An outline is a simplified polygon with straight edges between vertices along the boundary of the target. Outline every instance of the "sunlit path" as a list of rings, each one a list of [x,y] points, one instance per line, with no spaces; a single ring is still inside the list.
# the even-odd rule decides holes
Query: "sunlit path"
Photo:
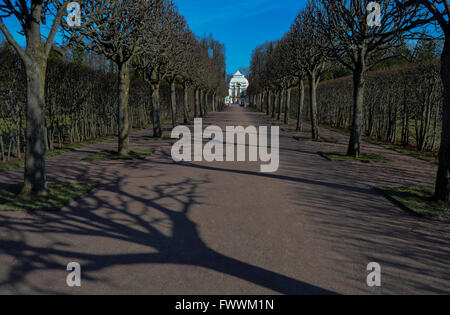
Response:
[[[448,293],[449,283],[447,265],[449,231],[445,222],[421,220],[408,215],[370,188],[370,181],[353,179],[360,169],[349,172],[345,165],[336,165],[318,157],[315,147],[306,147],[283,132],[280,138],[280,170],[272,174],[259,173],[259,162],[198,162],[175,164],[170,158],[170,142],[137,142],[141,148],[155,147],[157,152],[142,162],[83,162],[74,165],[72,161],[90,151],[113,146],[114,142],[110,141],[52,159],[49,180],[89,180],[103,183],[96,190],[57,213],[31,214],[12,212],[0,213],[1,252],[0,257],[0,293],[140,293],[170,294],[365,293]],[[266,120],[262,115],[234,105],[224,112],[211,114],[206,122],[222,126],[231,122],[242,125],[261,124]],[[373,260],[383,265],[383,287],[370,290],[366,284],[366,266]],[[65,266],[72,261],[79,262],[82,268],[82,287],[67,288]],[[389,182],[397,176],[407,180],[408,169],[399,165],[397,175],[378,174],[378,183]],[[0,174],[1,181],[14,178],[19,171]],[[133,134],[132,139],[148,132]],[[417,177],[416,181],[427,180]]]

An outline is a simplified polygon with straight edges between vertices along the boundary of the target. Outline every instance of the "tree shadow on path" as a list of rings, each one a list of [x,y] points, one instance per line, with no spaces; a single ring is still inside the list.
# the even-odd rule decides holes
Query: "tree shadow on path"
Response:
[[[62,211],[53,213],[36,213],[19,218],[13,215],[0,214],[1,234],[0,257],[14,261],[11,265],[1,267],[5,272],[0,273],[0,291],[21,292],[24,287],[30,292],[41,293],[59,293],[64,290],[57,287],[49,287],[33,280],[33,273],[37,271],[65,271],[65,266],[61,262],[69,262],[75,258],[82,262],[83,280],[102,281],[102,270],[120,265],[126,278],[127,267],[134,265],[143,265],[142,270],[147,270],[145,264],[172,264],[198,266],[247,281],[270,290],[284,294],[335,294],[330,291],[224,255],[207,246],[199,234],[196,223],[188,217],[192,206],[201,204],[196,192],[199,186],[210,183],[207,177],[199,180],[188,179],[166,182],[152,186],[148,185],[139,185],[133,189],[128,189],[124,178],[118,178],[101,185],[99,189]],[[112,248],[124,242],[130,247],[134,244],[149,249],[136,253],[103,253],[102,248]],[[106,180],[114,177],[114,171],[109,167],[97,170]],[[72,244],[81,238],[91,240],[82,250]],[[134,162],[130,168],[149,167],[142,162]],[[154,181],[160,175],[160,183],[165,180],[162,174],[152,176]],[[96,248],[95,242],[103,240]],[[163,233],[166,228],[171,233]]]

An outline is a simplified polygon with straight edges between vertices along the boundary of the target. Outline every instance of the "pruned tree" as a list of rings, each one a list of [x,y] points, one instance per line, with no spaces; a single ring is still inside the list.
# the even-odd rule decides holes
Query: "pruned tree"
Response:
[[[172,75],[169,59],[172,57],[171,52],[173,48],[177,45],[174,40],[180,25],[183,21],[182,17],[177,11],[176,7],[172,1],[168,0],[155,0],[155,6],[149,15],[148,13],[143,28],[144,33],[143,40],[143,51],[145,52],[134,59],[134,67],[141,73],[144,80],[151,86],[152,94],[152,112],[154,137],[162,137],[161,120],[161,105],[160,88],[162,81]]]
[[[261,45],[260,45],[253,50],[250,64],[248,77],[249,79],[249,88],[248,93],[254,96],[255,99],[259,99],[262,112],[265,105],[266,110],[266,114],[269,115],[270,111],[271,101],[272,97],[272,93],[269,75],[267,65],[268,61],[268,57],[272,54],[273,50],[273,42],[267,42]]]
[[[358,158],[361,152],[361,136],[363,120],[363,109],[365,85],[365,73],[381,61],[395,56],[386,53],[391,48],[401,44],[404,38],[412,35],[412,31],[426,22],[426,14],[416,5],[407,5],[401,0],[380,0],[376,2],[380,5],[380,15],[373,18],[381,20],[369,20],[372,16],[369,5],[373,1],[367,0],[320,0],[321,5],[319,24],[319,29],[328,40],[333,57],[353,72],[353,121],[350,129],[351,133],[348,147],[347,154]]]
[[[217,96],[219,93],[222,94],[224,86],[224,80],[226,75],[225,50],[225,46],[221,43],[213,38],[211,34],[203,40],[203,44],[208,52],[208,57],[205,61],[204,66],[207,68],[205,73],[208,92],[210,99],[210,106],[213,111],[216,111]]]
[[[275,67],[274,71],[276,74],[275,78],[278,83],[280,91],[279,105],[278,107],[277,120],[281,120],[281,112],[285,113],[284,114],[283,122],[288,125],[289,121],[290,104],[291,94],[291,89],[294,83],[296,78],[295,74],[292,70],[291,50],[289,44],[287,40],[287,34],[283,38],[278,41],[278,43],[273,52],[273,60],[276,60],[276,63],[271,67]]]
[[[298,95],[297,112],[297,118],[296,131],[302,131],[303,114],[304,100],[304,82],[306,74],[306,65],[304,55],[304,44],[302,34],[302,28],[300,23],[297,23],[301,17],[297,16],[296,20],[291,26],[289,31],[286,36],[286,40],[289,47],[288,54],[287,58],[288,58],[290,66],[288,71],[297,79],[298,90],[299,96]]]
[[[118,151],[119,155],[127,155],[129,151],[129,104],[130,78],[130,65],[132,58],[143,52],[144,30],[144,26],[147,21],[146,17],[152,14],[155,9],[157,0],[86,0],[81,7],[84,22],[80,26],[68,27],[67,30],[72,37],[72,41],[90,50],[103,55],[117,65],[118,75]]]
[[[441,77],[444,89],[443,96],[442,125],[441,142],[439,154],[439,166],[437,174],[435,190],[435,199],[439,201],[450,202],[450,4],[448,0],[406,0],[405,5],[414,9],[418,6],[430,13],[435,23],[439,26],[443,33],[445,38],[444,45],[441,57]]]
[[[15,1],[5,0],[0,5],[0,29],[22,60],[24,64],[27,79],[26,138],[26,154],[25,161],[24,182],[21,194],[26,197],[33,196],[47,195],[45,156],[46,152],[45,135],[45,88],[47,63],[52,49],[58,49],[54,42],[67,8],[68,0],[19,0]],[[16,17],[21,27],[19,33],[27,39],[25,48],[21,47],[5,24],[4,18]],[[50,30],[45,38],[42,25],[50,25]]]
[[[185,20],[175,9],[171,13],[171,20],[168,21],[167,35],[170,39],[169,43],[169,47],[166,47],[164,56],[161,61],[165,63],[164,67],[165,71],[165,77],[170,84],[171,94],[171,115],[172,127],[176,127],[177,123],[177,109],[176,86],[177,81],[180,81],[183,70],[183,66],[188,59],[186,56],[190,53],[187,51],[190,47],[189,38],[187,34],[189,31]]]
[[[296,33],[299,37],[300,45],[303,50],[299,56],[303,60],[304,70],[308,78],[309,86],[310,117],[311,123],[312,139],[318,139],[319,135],[317,111],[317,87],[326,68],[325,67],[330,55],[329,43],[325,35],[321,30],[322,26],[320,20],[321,16],[320,7],[316,1],[308,1],[306,6],[298,15],[294,23],[295,25]]]
[[[183,34],[184,38],[183,42],[184,42],[185,47],[180,56],[182,60],[181,67],[179,75],[179,79],[183,86],[184,93],[183,94],[183,123],[186,124],[190,122],[189,113],[189,91],[195,80],[193,76],[194,68],[197,60],[194,51],[198,48],[198,43],[196,38],[194,34],[188,29]]]

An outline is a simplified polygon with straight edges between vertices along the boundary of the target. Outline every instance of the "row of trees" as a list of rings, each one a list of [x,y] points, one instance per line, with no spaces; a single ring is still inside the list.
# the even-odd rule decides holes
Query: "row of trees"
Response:
[[[191,32],[185,20],[171,0],[86,0],[81,3],[81,24],[70,27],[67,22],[67,7],[69,0],[47,0],[15,1],[5,0],[0,6],[0,29],[23,62],[26,76],[27,95],[26,100],[26,150],[24,184],[22,191],[23,196],[48,194],[45,173],[45,154],[48,143],[46,125],[46,93],[48,60],[53,50],[64,56],[74,44],[79,49],[92,51],[107,58],[117,69],[117,84],[116,88],[117,104],[118,152],[125,155],[129,149],[130,109],[129,110],[130,92],[133,76],[145,82],[151,101],[153,130],[156,137],[161,136],[161,86],[166,83],[170,86],[171,96],[170,107],[172,124],[175,126],[178,122],[176,87],[181,84],[184,88],[183,121],[188,122],[188,107],[189,91],[193,90],[195,95],[194,112],[195,116],[205,114],[209,108],[201,104],[210,104],[210,109],[215,110],[225,95],[227,90],[225,81],[224,48],[221,44],[211,38],[200,40]],[[26,48],[21,48],[2,20],[13,17],[18,20],[22,28],[22,33],[26,39]],[[62,47],[54,44],[57,32],[64,33],[66,46]],[[51,21],[50,30],[47,35],[41,30],[47,21]],[[75,94],[83,92],[76,89]]]
[[[415,146],[418,151],[435,151],[439,146],[439,133],[441,129],[442,95],[443,91],[439,73],[440,63],[434,59],[417,63],[393,67],[388,69],[369,72],[366,77],[367,90],[364,96],[364,102],[362,134],[389,143],[407,146]],[[352,95],[353,80],[348,76],[323,82],[317,88],[318,122],[341,129],[347,129],[352,123]],[[309,87],[306,86],[306,103],[309,103]],[[292,93],[294,98],[298,97],[296,88]],[[305,116],[309,116],[309,110],[305,109]],[[291,111],[291,117],[297,112]]]
[[[251,64],[251,88],[249,92],[259,108],[265,103],[267,115],[271,111],[272,117],[280,118],[284,107],[285,123],[289,118],[290,88],[298,86],[299,93],[297,109],[297,129],[301,129],[305,89],[304,84],[307,80],[308,88],[309,117],[312,127],[312,137],[318,139],[318,86],[320,81],[332,74],[344,74],[350,72],[352,79],[351,84],[346,83],[352,94],[351,107],[350,136],[347,154],[357,158],[361,153],[361,137],[364,130],[369,133],[374,132],[376,115],[387,115],[391,111],[390,122],[379,123],[377,132],[381,137],[393,141],[397,120],[402,114],[405,126],[403,142],[407,143],[409,130],[406,126],[410,117],[419,120],[410,111],[393,111],[394,87],[380,81],[376,83],[375,88],[382,91],[379,98],[373,99],[375,105],[364,103],[367,98],[367,72],[379,66],[389,64],[389,60],[397,59],[408,50],[405,43],[409,39],[426,38],[432,34],[442,33],[444,37],[444,46],[442,55],[440,72],[443,85],[443,89],[437,89],[436,72],[428,77],[424,74],[422,83],[417,93],[429,97],[418,101],[427,119],[422,126],[420,120],[415,122],[419,150],[437,143],[428,137],[428,129],[436,127],[442,119],[442,130],[440,152],[440,165],[437,178],[435,198],[449,202],[450,184],[450,126],[449,122],[450,108],[450,25],[449,20],[450,6],[447,0],[428,1],[424,0],[414,0],[404,1],[392,0],[376,1],[380,6],[380,15],[373,14],[374,7],[368,5],[373,1],[357,0],[312,0],[307,2],[306,7],[300,11],[289,31],[275,45],[271,44],[261,54],[261,47],[255,50]],[[323,91],[337,93],[324,98],[326,105],[321,103],[322,117],[329,116],[329,111],[341,111],[347,104],[336,104],[339,100],[344,101],[339,96],[343,85],[333,89],[331,83],[329,88],[324,88]],[[441,117],[440,110],[441,106],[436,106],[435,102],[443,104]],[[406,84],[411,82],[399,81]]]
[[[47,69],[47,78],[45,91],[46,143],[46,150],[52,150],[70,144],[98,137],[112,135],[117,133],[117,73],[113,71],[107,72],[91,68],[90,55],[86,54],[86,65],[79,64],[73,57],[63,58],[52,58],[49,62]],[[25,150],[25,138],[26,80],[22,62],[9,46],[5,45],[0,51],[0,161],[7,162],[12,157],[22,158],[22,154]],[[152,122],[152,101],[148,84],[136,76],[132,74],[130,88],[130,128],[141,128],[150,126]],[[165,80],[161,86],[161,114],[163,121],[171,121],[171,87]],[[177,121],[184,120],[184,108],[186,92],[182,84],[176,83],[176,103]],[[187,117],[191,117],[194,113],[194,89],[187,89]],[[211,98],[198,105],[203,108],[211,108]]]
[[[404,146],[416,146],[418,151],[435,151],[439,146],[439,133],[441,129],[442,95],[442,85],[439,72],[440,64],[429,49],[416,51],[423,61],[410,64],[392,66],[386,69],[369,72],[366,77],[367,90],[364,96],[364,104],[362,134],[374,138],[394,144],[400,144]],[[317,122],[341,129],[347,129],[352,123],[353,80],[350,76],[326,80],[317,86]],[[252,94],[252,104],[261,110],[270,114],[275,110],[274,118],[284,118],[284,123],[288,123],[290,117],[311,117],[311,107],[295,106],[289,105],[301,103],[310,104],[310,89],[308,85],[304,86],[300,83],[300,88],[296,86],[290,86],[283,92],[287,94],[286,102],[282,101],[283,108],[278,107],[278,103],[275,96],[271,96],[271,100],[265,97],[270,102],[262,102],[260,98],[261,94]],[[338,71],[328,71],[324,77],[330,77]],[[301,130],[301,120],[297,120],[297,130]],[[277,104],[274,108],[271,104]]]

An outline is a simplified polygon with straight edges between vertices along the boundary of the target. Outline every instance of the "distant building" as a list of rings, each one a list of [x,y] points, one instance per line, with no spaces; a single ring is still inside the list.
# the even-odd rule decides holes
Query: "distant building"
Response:
[[[229,86],[229,95],[226,99],[226,103],[229,104],[236,103],[234,104],[248,105],[247,90],[249,83],[243,74],[238,70],[233,76],[230,81]]]

